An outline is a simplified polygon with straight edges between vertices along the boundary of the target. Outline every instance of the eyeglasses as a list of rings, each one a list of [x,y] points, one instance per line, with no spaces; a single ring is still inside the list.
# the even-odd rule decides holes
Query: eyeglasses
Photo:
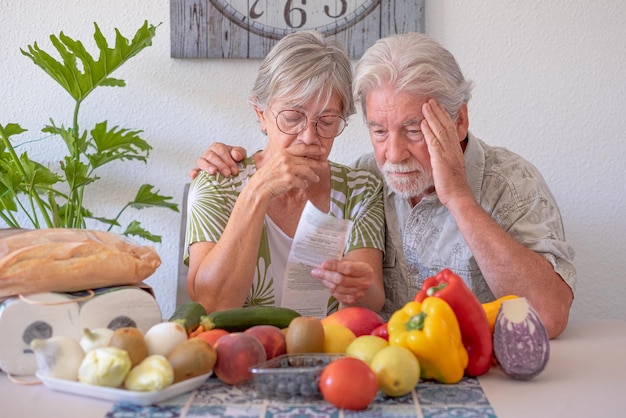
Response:
[[[296,110],[282,110],[275,115],[276,123],[279,130],[284,133],[290,135],[297,135],[304,131],[308,125],[308,117],[303,113]],[[347,124],[343,117],[338,115],[324,115],[317,117],[314,121],[317,134],[322,138],[334,138],[343,132]]]

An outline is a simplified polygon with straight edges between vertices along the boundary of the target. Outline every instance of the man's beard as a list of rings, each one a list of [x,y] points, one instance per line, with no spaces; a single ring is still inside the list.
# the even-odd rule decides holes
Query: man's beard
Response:
[[[403,199],[409,199],[423,194],[433,187],[434,183],[433,179],[432,172],[426,172],[421,164],[414,159],[406,163],[396,164],[386,161],[380,169],[389,188]],[[401,177],[394,175],[394,173],[411,173],[410,176],[405,176]]]

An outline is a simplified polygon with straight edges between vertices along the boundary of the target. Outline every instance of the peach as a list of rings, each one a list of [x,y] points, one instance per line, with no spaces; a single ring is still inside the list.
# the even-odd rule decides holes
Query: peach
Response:
[[[243,332],[255,336],[263,345],[266,353],[267,361],[275,357],[286,353],[286,340],[285,333],[278,327],[271,325],[255,325]]]
[[[213,370],[216,376],[224,383],[234,385],[245,382],[253,377],[249,368],[266,360],[266,353],[263,344],[254,335],[243,332],[234,332],[220,337],[216,342],[214,347],[217,355],[217,360]]]

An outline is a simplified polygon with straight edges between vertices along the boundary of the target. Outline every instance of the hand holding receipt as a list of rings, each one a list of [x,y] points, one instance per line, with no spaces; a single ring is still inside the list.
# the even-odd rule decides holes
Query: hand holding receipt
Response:
[[[319,281],[311,277],[310,270],[315,267],[320,267],[325,260],[337,260],[341,259],[353,222],[349,220],[337,218],[322,212],[308,200],[301,216],[293,241],[286,267],[282,293],[283,306],[294,308],[305,306],[316,306],[301,314],[309,316],[325,317],[329,296],[328,292]]]

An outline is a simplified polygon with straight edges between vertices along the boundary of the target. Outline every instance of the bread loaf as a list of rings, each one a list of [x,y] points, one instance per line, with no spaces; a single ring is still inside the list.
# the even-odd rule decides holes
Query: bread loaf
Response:
[[[162,261],[153,247],[137,245],[124,236],[110,232],[85,229],[63,229],[59,228],[30,230],[0,235],[0,298],[19,294],[47,292],[68,292],[112,286],[137,284],[154,273]]]

